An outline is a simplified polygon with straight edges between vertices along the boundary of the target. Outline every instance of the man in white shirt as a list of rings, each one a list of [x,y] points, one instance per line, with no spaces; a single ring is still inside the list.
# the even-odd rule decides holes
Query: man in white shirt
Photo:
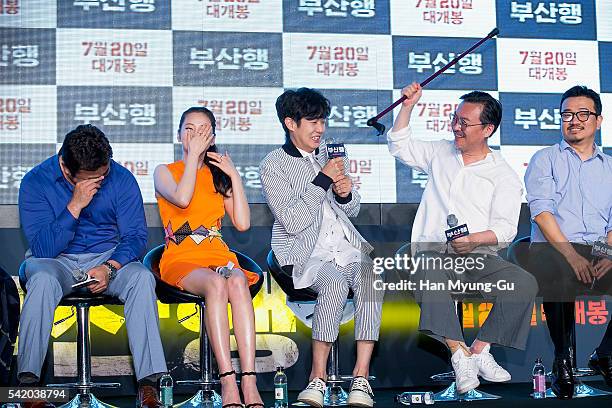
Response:
[[[368,255],[373,249],[354,227],[348,217],[355,217],[359,214],[360,198],[345,170],[348,160],[347,156],[328,159],[325,147],[320,147],[330,109],[329,101],[317,91],[306,88],[285,91],[276,101],[277,114],[286,134],[286,144],[266,155],[259,167],[264,196],[275,218],[272,233],[272,249],[281,267],[292,275],[295,289],[309,288],[318,293],[312,323],[313,362],[308,385],[298,396],[299,401],[322,408],[326,384],[326,364],[332,343],[336,340],[345,302],[351,288],[355,307],[355,337],[357,344],[357,357],[348,402],[350,406],[373,407],[373,392],[368,382],[369,366],[374,344],[378,339],[382,306],[382,293],[374,290],[373,262]]]
[[[511,380],[510,374],[496,363],[489,351],[492,343],[524,350],[528,334],[533,303],[537,291],[537,283],[529,273],[497,256],[497,251],[512,241],[516,234],[521,204],[522,188],[519,178],[498,152],[488,148],[487,140],[497,129],[501,121],[502,109],[500,103],[485,92],[475,91],[462,96],[462,101],[450,119],[454,140],[424,141],[413,138],[409,123],[412,110],[422,95],[420,84],[414,83],[401,91],[407,97],[388,136],[388,144],[391,154],[405,164],[427,174],[428,180],[412,229],[412,255],[428,258],[427,266],[417,271],[415,297],[421,308],[419,329],[444,343],[450,348],[458,393],[465,393],[479,386],[478,375],[489,381],[499,382]],[[486,298],[493,298],[494,305],[471,347],[466,345],[456,313],[451,284],[458,281],[470,284]],[[456,218],[459,224],[467,224],[470,234],[447,242],[446,231],[449,218]],[[513,284],[513,290],[496,284],[503,281]],[[420,286],[420,281],[441,284]],[[470,262],[471,268],[457,268]]]

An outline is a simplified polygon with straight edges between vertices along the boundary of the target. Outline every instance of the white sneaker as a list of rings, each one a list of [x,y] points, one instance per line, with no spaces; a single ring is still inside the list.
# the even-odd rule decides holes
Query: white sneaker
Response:
[[[451,357],[451,362],[455,375],[455,381],[458,394],[463,394],[477,388],[480,384],[478,377],[478,367],[475,360],[471,357],[466,356],[460,347]]]
[[[369,408],[372,408],[374,404],[373,396],[373,392],[370,385],[368,381],[365,377],[359,376],[354,378],[353,378],[350,389],[347,402],[349,406]]]
[[[323,408],[324,395],[326,391],[326,383],[321,379],[317,377],[312,380],[303,391],[298,394],[297,400],[299,401],[318,408]]]
[[[491,346],[487,344],[480,354],[473,354],[472,357],[475,361],[478,368],[478,374],[485,380],[493,382],[503,382],[510,381],[511,377],[510,373],[500,366],[489,352]]]

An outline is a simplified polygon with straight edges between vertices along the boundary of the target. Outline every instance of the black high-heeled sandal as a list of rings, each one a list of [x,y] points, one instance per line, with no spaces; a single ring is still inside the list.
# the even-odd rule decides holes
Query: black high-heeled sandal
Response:
[[[245,406],[241,403],[230,403],[222,405],[222,408],[227,408],[234,407],[241,408],[245,408]],[[227,372],[221,373],[219,375],[219,379],[230,375],[234,375],[236,374],[235,370],[232,370]]]
[[[265,405],[262,403],[253,403],[245,405],[245,408],[263,407],[265,408]],[[252,371],[248,371],[247,372],[243,372],[242,371],[241,376],[256,376],[256,372]]]

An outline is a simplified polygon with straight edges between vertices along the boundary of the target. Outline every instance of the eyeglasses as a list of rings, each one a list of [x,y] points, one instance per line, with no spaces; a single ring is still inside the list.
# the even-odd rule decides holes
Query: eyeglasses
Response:
[[[458,123],[459,123],[460,127],[462,131],[465,131],[467,127],[482,125],[487,125],[490,123],[485,123],[467,124],[464,119],[456,115],[456,113],[450,113],[449,118],[451,122],[451,126],[453,126]]]
[[[573,120],[574,116],[581,122],[587,122],[591,115],[594,115],[595,117],[599,116],[597,113],[589,111],[579,111],[577,112],[563,112],[560,114],[562,122],[570,122]]]

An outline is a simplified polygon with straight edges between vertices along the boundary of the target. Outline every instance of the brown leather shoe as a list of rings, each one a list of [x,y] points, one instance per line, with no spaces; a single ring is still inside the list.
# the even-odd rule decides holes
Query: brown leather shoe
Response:
[[[158,392],[156,388],[150,385],[140,385],[138,391],[138,406],[142,408],[164,408],[158,397]]]

